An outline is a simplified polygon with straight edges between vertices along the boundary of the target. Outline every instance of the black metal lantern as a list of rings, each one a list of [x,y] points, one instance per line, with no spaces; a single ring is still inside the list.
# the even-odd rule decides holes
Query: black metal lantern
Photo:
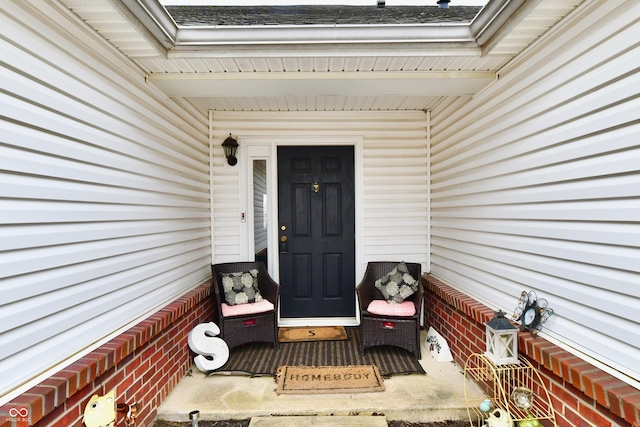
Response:
[[[226,158],[229,165],[233,166],[237,164],[237,159],[236,155],[239,144],[238,144],[237,140],[232,137],[231,132],[222,144],[224,150],[224,154]]]

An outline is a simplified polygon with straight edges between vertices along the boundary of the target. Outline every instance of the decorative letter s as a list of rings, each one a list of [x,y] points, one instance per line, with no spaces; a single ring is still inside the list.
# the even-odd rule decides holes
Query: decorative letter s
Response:
[[[198,354],[194,360],[197,368],[203,372],[209,372],[220,368],[226,363],[229,357],[229,349],[224,339],[215,337],[221,333],[219,327],[213,322],[199,324],[194,327],[188,336],[188,343],[191,350]]]

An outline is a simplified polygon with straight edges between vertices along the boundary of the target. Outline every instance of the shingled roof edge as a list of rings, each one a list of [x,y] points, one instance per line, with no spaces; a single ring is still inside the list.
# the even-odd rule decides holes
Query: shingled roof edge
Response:
[[[366,6],[325,5],[321,6],[300,5],[296,6],[165,6],[167,11],[180,28],[204,26],[275,26],[292,25],[296,26],[323,25],[332,25],[337,26],[356,25],[444,24],[453,23],[469,24],[481,10],[482,6],[460,6],[443,9],[436,6],[393,6],[381,8]]]

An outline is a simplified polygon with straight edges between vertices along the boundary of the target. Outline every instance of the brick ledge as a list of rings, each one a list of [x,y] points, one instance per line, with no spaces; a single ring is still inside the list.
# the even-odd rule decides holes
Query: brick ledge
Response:
[[[634,426],[640,425],[640,391],[569,352],[541,337],[535,337],[525,331],[518,335],[519,341],[518,346],[519,352],[536,364],[538,368],[544,368],[561,383],[566,386],[570,386],[598,405],[605,407],[614,415],[624,420]],[[494,311],[471,297],[455,289],[429,274],[423,274],[422,278],[426,289],[431,292],[457,310],[463,312],[479,324],[483,324],[493,317]]]
[[[0,408],[0,427],[10,427],[12,423],[10,413],[11,409],[29,408],[30,425],[34,425],[72,397],[80,390],[91,383],[134,352],[158,336],[199,303],[211,295],[211,280],[209,280],[169,304],[133,327],[88,354],[79,360],[69,365],[34,387]]]

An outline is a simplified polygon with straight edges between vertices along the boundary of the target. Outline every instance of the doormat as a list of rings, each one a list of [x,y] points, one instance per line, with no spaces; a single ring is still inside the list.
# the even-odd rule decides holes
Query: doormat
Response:
[[[352,327],[345,327],[349,340],[281,343],[276,351],[272,343],[255,342],[235,347],[230,350],[229,358],[226,364],[218,370],[209,374],[264,376],[274,376],[280,366],[330,366],[375,365],[383,377],[388,377],[394,375],[415,373],[424,375],[425,371],[412,353],[400,347],[386,346],[369,347],[362,356],[359,349],[360,337],[358,328]]]
[[[279,342],[299,342],[322,341],[349,340],[349,338],[345,329],[343,326],[325,326],[323,327],[282,327],[278,328],[278,338]]]
[[[384,383],[377,368],[373,365],[359,365],[357,366],[324,366],[320,367],[306,366],[283,366],[279,368],[276,376],[278,385],[276,394],[318,394],[379,392],[384,391]]]

